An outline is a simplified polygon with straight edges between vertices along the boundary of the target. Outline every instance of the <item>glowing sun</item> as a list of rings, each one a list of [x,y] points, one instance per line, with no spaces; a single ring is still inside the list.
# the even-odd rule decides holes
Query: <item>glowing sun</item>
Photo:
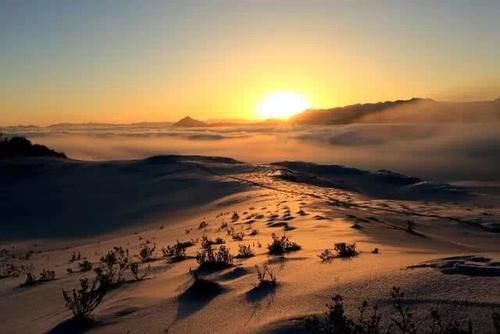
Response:
[[[267,96],[261,101],[257,107],[257,114],[259,118],[266,119],[286,119],[309,108],[310,104],[304,97],[298,94],[290,92],[278,92]]]

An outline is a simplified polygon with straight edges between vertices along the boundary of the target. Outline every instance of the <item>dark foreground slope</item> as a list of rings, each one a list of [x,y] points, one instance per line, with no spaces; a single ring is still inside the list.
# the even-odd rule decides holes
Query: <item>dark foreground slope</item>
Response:
[[[145,224],[159,219],[182,215],[184,209],[195,210],[204,204],[226,195],[244,190],[248,186],[244,184],[230,181],[222,177],[211,174],[212,169],[221,174],[231,171],[236,172],[246,166],[231,159],[208,158],[191,156],[163,156],[142,160],[99,162],[88,162],[47,158],[28,158],[0,161],[0,211],[2,215],[0,222],[0,234],[2,239],[17,238],[89,236],[126,228],[138,223]]]

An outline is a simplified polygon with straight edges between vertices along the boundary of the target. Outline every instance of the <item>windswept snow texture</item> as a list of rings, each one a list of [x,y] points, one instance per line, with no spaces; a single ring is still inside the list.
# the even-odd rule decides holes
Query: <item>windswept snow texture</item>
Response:
[[[320,186],[331,187],[357,192],[371,197],[387,199],[422,200],[458,200],[467,198],[471,195],[464,189],[446,184],[430,182],[386,170],[379,170],[374,172],[336,165],[321,165],[312,163],[311,162],[279,162],[271,164],[284,168],[276,176],[290,181],[306,183]]]

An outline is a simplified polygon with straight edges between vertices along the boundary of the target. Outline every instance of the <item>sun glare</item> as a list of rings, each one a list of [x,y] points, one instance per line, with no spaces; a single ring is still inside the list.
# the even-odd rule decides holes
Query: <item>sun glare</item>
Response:
[[[310,104],[304,97],[298,94],[290,92],[278,92],[267,96],[260,102],[257,108],[257,114],[259,118],[266,119],[284,119],[288,118],[309,108]]]

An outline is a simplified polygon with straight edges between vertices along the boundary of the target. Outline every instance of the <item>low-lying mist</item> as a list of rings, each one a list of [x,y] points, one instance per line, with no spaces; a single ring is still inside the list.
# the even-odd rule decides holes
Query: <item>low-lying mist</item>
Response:
[[[424,178],[443,181],[481,181],[500,182],[500,132],[495,124],[421,124],[360,124],[329,126],[246,126],[213,128],[182,129],[166,126],[146,126],[138,127],[116,126],[98,127],[92,126],[25,129],[20,128],[0,129],[7,134],[25,135],[34,142],[46,145],[56,150],[65,152],[70,158],[86,160],[113,160],[136,159],[165,154],[191,154],[225,156],[252,163],[266,163],[287,160],[299,160],[320,163],[346,165],[366,169],[386,169]]]

